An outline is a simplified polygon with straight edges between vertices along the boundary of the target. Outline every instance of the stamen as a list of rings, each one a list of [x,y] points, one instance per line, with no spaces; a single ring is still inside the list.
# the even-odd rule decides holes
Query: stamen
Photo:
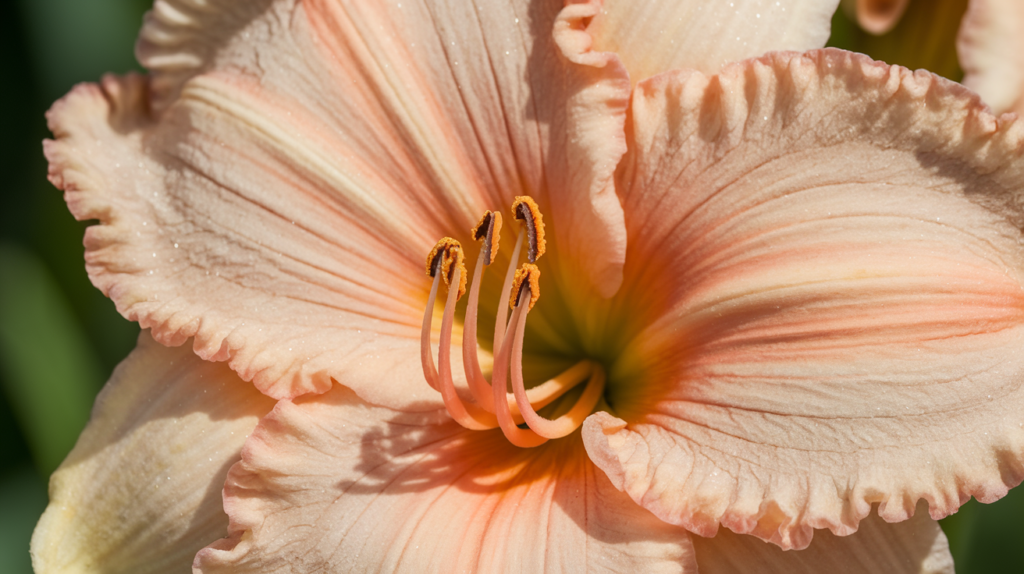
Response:
[[[430,339],[434,306],[438,289],[439,279],[444,276],[446,285],[450,285],[453,281],[460,281],[460,291],[455,299],[460,298],[465,289],[465,280],[449,276],[453,271],[460,268],[464,269],[461,244],[452,238],[446,237],[438,241],[427,256],[426,263],[426,274],[434,278],[424,314],[421,332],[421,362],[425,378],[430,386],[435,390],[439,390],[438,373],[433,360]]]
[[[470,389],[478,405],[489,413],[494,413],[494,394],[479,365],[476,343],[480,285],[483,268],[495,259],[495,252],[487,253],[486,243],[481,247],[473,277],[470,283],[468,303],[464,325],[463,350],[463,362]],[[589,360],[580,363],[554,378],[525,392],[529,402],[537,408],[542,408],[590,376],[591,369]],[[490,236],[496,237],[501,224],[501,217],[499,213],[487,212],[472,232],[477,239],[486,238]],[[507,398],[513,419],[520,425],[523,421],[519,408],[512,393],[507,393]],[[516,270],[513,264],[507,274],[504,299],[509,299]],[[507,311],[499,309],[502,335],[504,334]],[[524,234],[520,234],[516,249],[513,255],[513,261],[517,261]],[[494,345],[495,351],[500,350],[501,338]],[[497,239],[492,244],[492,250],[497,246]],[[494,227],[488,230],[483,226]]]
[[[589,380],[582,394],[574,405],[568,412],[553,420],[546,419],[537,414],[535,409],[538,405],[532,404],[525,389],[522,373],[522,347],[526,313],[525,312],[516,327],[511,359],[511,378],[514,395],[521,414],[527,425],[538,435],[547,439],[555,439],[564,437],[575,431],[593,411],[603,394],[606,378],[604,370],[600,365],[592,362]]]
[[[578,428],[595,408],[603,393],[605,382],[605,372],[599,365],[592,363],[588,384],[574,406],[568,412],[554,420],[548,420],[538,415],[526,392],[522,373],[522,356],[526,319],[529,311],[539,296],[538,288],[539,272],[534,265],[525,264],[516,274],[516,299],[513,325],[514,333],[512,338],[513,344],[509,359],[511,370],[511,382],[517,405],[528,427],[540,437],[547,439],[561,438],[570,434]],[[529,297],[529,305],[525,305],[525,297]],[[525,306],[525,311],[519,312]]]
[[[543,219],[542,215],[535,201],[530,196],[517,196],[512,206],[512,211],[515,218],[524,221],[529,245],[528,258],[529,263],[535,263],[538,258],[544,254],[546,247]]]
[[[484,377],[477,357],[477,326],[479,291],[483,268],[493,262],[497,253],[498,235],[501,225],[501,214],[487,211],[477,226],[471,231],[477,240],[483,240],[470,287],[468,303],[464,323],[463,347],[462,347],[464,367],[472,395],[481,408],[491,413],[494,413],[493,396],[489,384]]]

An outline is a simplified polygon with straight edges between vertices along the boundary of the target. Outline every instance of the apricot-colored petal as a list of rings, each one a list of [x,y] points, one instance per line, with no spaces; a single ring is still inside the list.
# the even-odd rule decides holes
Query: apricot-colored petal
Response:
[[[963,83],[978,92],[996,113],[1009,112],[1024,114],[1024,3],[1014,0],[971,0],[962,21],[957,40],[957,51],[964,74]]]
[[[928,501],[932,518],[947,516],[971,496],[990,503],[1024,478],[1024,243],[1021,233],[1024,180],[1024,129],[1013,117],[994,118],[973,92],[926,72],[913,72],[836,49],[804,54],[781,53],[727,67],[717,78],[686,72],[640,84],[632,104],[632,147],[619,174],[630,236],[623,296],[630,299],[637,327],[621,364],[612,368],[609,401],[616,411],[590,416],[582,433],[589,453],[615,484],[660,517],[706,536],[716,533],[719,523],[793,549],[808,545],[814,527],[849,535],[877,502],[886,521],[907,520],[921,498]]]
[[[239,460],[241,446],[261,416],[270,412],[274,402],[244,382],[226,366],[202,361],[187,349],[170,349],[157,344],[143,331],[137,348],[116,370],[98,398],[91,419],[71,453],[50,479],[50,502],[33,535],[31,548],[35,573],[166,573],[186,571],[197,551],[225,534],[229,521],[222,508],[221,491],[230,466]]]
[[[857,532],[845,537],[838,537],[827,531],[816,534],[809,547],[799,551],[786,551],[751,536],[739,535],[723,528],[714,538],[693,537],[700,574],[744,574],[755,572],[762,574],[855,574],[874,573],[901,574],[954,574],[954,566],[947,539],[938,524],[927,515],[927,506],[922,502],[912,519],[898,524],[888,524],[876,515],[865,518]]]
[[[660,0],[645,2],[630,0],[606,0],[601,12],[592,25],[595,49],[615,53],[624,63],[634,84],[664,71],[683,68],[695,69],[707,74],[716,73],[725,63],[741,60],[777,50],[805,50],[823,47],[830,36],[832,16],[840,0],[732,0],[728,2],[708,2],[701,0]]]
[[[138,47],[141,62],[155,70],[152,82],[133,76],[78,87],[49,112],[56,140],[46,144],[51,180],[62,189],[76,218],[100,220],[86,233],[87,265],[92,281],[163,344],[177,345],[194,336],[196,352],[205,359],[223,361],[274,398],[327,390],[335,378],[377,404],[424,402],[432,396],[418,368],[417,326],[430,285],[420,270],[425,253],[442,236],[464,237],[485,208],[504,209],[516,195],[531,194],[550,209],[558,249],[579,255],[590,275],[613,291],[621,279],[625,232],[621,210],[610,180],[625,147],[623,127],[629,87],[615,57],[591,53],[571,28],[581,26],[583,8],[536,3],[336,2],[252,2],[161,0],[148,17]]]
[[[559,271],[566,277],[582,275],[602,298],[612,297],[621,284],[626,247],[626,233],[622,208],[612,180],[615,169],[626,149],[624,127],[630,92],[629,74],[616,55],[594,49],[591,28],[594,17],[600,13],[602,0],[567,0],[554,25],[554,39],[565,62],[566,72],[539,100],[552,107],[550,131],[552,139],[551,162],[562,169],[551,169],[550,200],[555,239],[552,257],[559,258]]]
[[[683,529],[663,523],[618,492],[588,460],[577,437],[559,440],[533,450],[512,447],[499,431],[475,432],[463,430],[442,413],[404,413],[371,406],[339,385],[326,394],[281,403],[260,423],[243,450],[242,461],[231,470],[225,486],[225,507],[231,519],[231,536],[198,553],[195,568],[203,573],[286,572],[695,572],[690,537]]]

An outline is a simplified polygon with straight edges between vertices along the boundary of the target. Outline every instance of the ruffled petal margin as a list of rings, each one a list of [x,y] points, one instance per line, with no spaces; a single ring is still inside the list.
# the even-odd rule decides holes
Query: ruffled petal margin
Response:
[[[97,399],[91,420],[70,454],[50,479],[50,503],[33,533],[31,548],[34,571],[38,574],[77,572],[177,573],[187,570],[198,550],[226,533],[228,521],[222,508],[221,492],[229,467],[239,460],[241,446],[260,418],[271,410],[273,403],[223,365],[204,362],[187,349],[170,349],[157,344],[143,331],[137,349],[118,367]]]
[[[911,72],[836,49],[803,54],[781,53],[727,67],[718,77],[682,72],[640,84],[631,109],[632,147],[619,173],[630,232],[624,295],[631,298],[638,331],[613,377],[609,398],[615,414],[597,413],[585,421],[583,435],[589,455],[618,488],[663,519],[709,537],[722,524],[789,548],[806,548],[816,527],[850,535],[878,502],[878,513],[890,523],[909,519],[923,498],[933,519],[949,515],[972,496],[985,503],[997,500],[1024,478],[1024,209],[1024,125],[1009,116],[996,119],[970,90],[925,72]]]
[[[701,574],[746,574],[754,572],[761,574],[858,574],[873,573],[900,574],[954,574],[954,566],[947,539],[937,522],[928,517],[926,504],[922,502],[918,512],[910,520],[897,524],[886,524],[879,516],[866,517],[857,532],[845,537],[839,537],[827,532],[817,533],[809,548],[798,551],[786,551],[753,537],[735,534],[723,529],[713,538],[693,537]]]
[[[133,76],[78,86],[47,114],[56,141],[45,142],[52,182],[63,190],[75,217],[101,221],[86,232],[87,268],[94,283],[114,300],[123,315],[137,321],[162,343],[176,346],[191,337],[201,358],[224,362],[267,394],[279,398],[326,391],[336,379],[376,404],[402,405],[434,399],[418,370],[418,326],[429,288],[421,260],[440,236],[465,239],[484,209],[504,209],[516,195],[532,194],[550,214],[555,250],[567,253],[606,296],[619,287],[625,250],[624,218],[610,178],[625,148],[623,128],[629,91],[625,70],[614,56],[591,51],[585,26],[596,5],[526,4],[324,2],[319,0],[246,3],[162,0],[148,17],[138,48],[140,59],[155,71],[152,81]]]
[[[340,385],[325,395],[280,402],[257,428],[243,450],[242,461],[231,469],[225,488],[225,507],[231,519],[231,536],[198,553],[195,565],[197,572],[416,572],[696,572],[689,533],[662,522],[612,487],[605,476],[588,461],[577,436],[534,449],[513,448],[499,431],[473,432],[460,428],[444,413],[402,413],[369,405]]]

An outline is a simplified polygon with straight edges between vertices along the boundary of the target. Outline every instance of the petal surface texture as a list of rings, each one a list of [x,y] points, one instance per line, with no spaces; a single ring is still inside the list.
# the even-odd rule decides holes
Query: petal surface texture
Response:
[[[187,348],[167,348],[155,342],[143,331],[137,348],[116,370],[98,398],[89,423],[71,453],[50,479],[50,502],[33,535],[31,548],[35,573],[169,573],[186,571],[199,549],[226,534],[228,520],[223,510],[221,492],[228,470],[238,459],[243,443],[262,415],[269,413],[274,402],[243,381],[224,365],[202,361]]]
[[[884,572],[890,574],[954,574],[954,565],[947,540],[938,523],[927,516],[927,506],[922,502],[916,515],[905,523],[889,524],[876,515],[865,519],[856,533],[845,537],[838,537],[827,531],[818,533],[807,550],[786,551],[751,536],[739,535],[723,529],[712,539],[693,537],[701,574],[744,574],[752,572],[763,574],[859,574]]]
[[[589,461],[577,437],[530,449],[513,448],[499,431],[469,432],[456,425],[444,413],[403,413],[368,405],[346,388],[338,386],[325,395],[282,402],[260,424],[243,451],[242,462],[232,468],[225,486],[225,507],[231,519],[231,537],[198,553],[196,570],[208,574],[222,572],[696,572],[690,536],[683,529],[662,522],[613,487]]]
[[[223,361],[264,392],[278,398],[325,391],[336,378],[379,405],[434,401],[418,364],[418,324],[429,289],[421,260],[440,236],[465,240],[484,209],[505,209],[516,195],[531,194],[550,216],[555,250],[567,254],[601,294],[612,295],[620,282],[626,239],[622,210],[612,186],[613,170],[626,149],[623,128],[629,92],[627,73],[614,56],[592,52],[585,25],[596,6],[517,2],[495,4],[418,2],[384,3],[281,0],[257,3],[161,1],[149,16],[137,49],[142,62],[155,71],[151,85],[139,77],[108,78],[100,85],[81,85],[53,107],[48,118],[56,139],[46,144],[51,180],[62,190],[75,217],[101,221],[86,232],[87,266],[93,282],[114,300],[122,314],[152,330],[156,339],[172,346],[194,336],[196,352],[205,359]]]
[[[707,74],[715,73],[728,62],[741,60],[777,50],[805,50],[823,47],[830,36],[832,16],[838,5],[838,0],[733,0],[729,2],[709,2],[694,0],[637,2],[632,0],[608,0],[592,26],[595,49],[616,53],[626,66],[633,83],[665,71],[682,68],[695,69]]]
[[[660,517],[708,537],[722,524],[789,548],[805,548],[815,527],[849,535],[878,502],[878,513],[890,523],[908,519],[922,498],[934,519],[953,513],[970,495],[990,503],[1024,478],[1024,307],[1021,198],[1023,185],[1022,127],[1013,117],[995,118],[971,91],[925,72],[915,73],[837,49],[805,54],[780,53],[728,67],[717,77],[682,72],[641,83],[632,104],[632,148],[619,172],[630,235],[623,293],[632,295],[638,330],[625,354],[636,364],[613,371],[610,399],[614,414],[598,412],[583,425],[586,449],[615,485]]]
[[[963,83],[978,92],[996,113],[1013,112],[1024,115],[1024,4],[1011,0],[971,0],[962,21],[957,41],[957,51],[964,74]]]

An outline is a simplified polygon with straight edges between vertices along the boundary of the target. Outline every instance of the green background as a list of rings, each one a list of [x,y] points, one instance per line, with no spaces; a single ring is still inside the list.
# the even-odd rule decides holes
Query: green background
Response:
[[[77,82],[96,80],[105,72],[121,73],[139,68],[133,57],[134,39],[149,1],[139,0],[10,0],[0,3],[0,75],[5,81],[0,97],[0,172],[4,177],[0,211],[0,574],[31,573],[28,546],[31,532],[46,503],[46,478],[67,454],[87,420],[93,398],[113,368],[132,348],[139,329],[119,316],[110,302],[88,283],[82,260],[82,235],[86,224],[73,221],[59,193],[48,181],[40,143],[48,134],[43,113]],[[959,80],[953,40],[966,0],[938,0],[913,2],[898,27],[883,37],[869,37],[838,12],[834,21],[831,45],[868,53],[874,57],[913,68],[924,67]],[[1024,489],[1015,489],[1009,496],[992,506],[970,502],[956,515],[943,521],[960,573],[1024,572]]]

